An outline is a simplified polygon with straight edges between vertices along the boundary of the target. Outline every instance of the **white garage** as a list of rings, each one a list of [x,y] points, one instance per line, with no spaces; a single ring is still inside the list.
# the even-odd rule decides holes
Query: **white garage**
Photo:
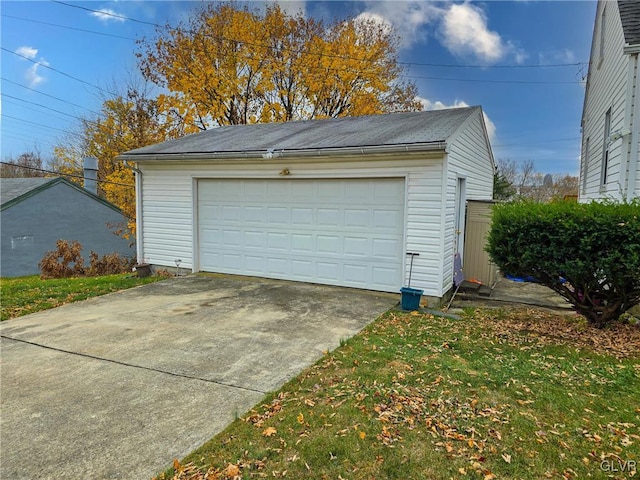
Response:
[[[287,179],[247,180],[238,179],[218,180],[203,179],[198,181],[198,226],[199,266],[201,270],[237,274],[382,290],[395,290],[402,281],[404,206],[404,178],[385,178],[381,179],[355,179],[291,180]]]
[[[179,258],[183,269],[255,276],[394,292],[408,284],[409,253],[416,253],[411,286],[425,290],[425,296],[441,300],[451,288],[454,252],[464,255],[464,225],[466,200],[488,200],[492,198],[493,159],[480,106],[454,109],[296,122],[222,127],[125,153],[119,158],[136,171],[137,231],[138,257],[158,267],[173,268]]]

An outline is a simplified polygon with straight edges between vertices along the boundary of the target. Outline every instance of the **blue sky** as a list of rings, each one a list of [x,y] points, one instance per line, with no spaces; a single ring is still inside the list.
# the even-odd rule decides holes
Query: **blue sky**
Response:
[[[539,172],[578,174],[580,146],[580,120],[596,1],[501,1],[467,2],[391,1],[321,2],[300,0],[279,2],[291,13],[302,9],[307,16],[322,17],[329,21],[347,16],[367,15],[393,25],[403,41],[399,60],[408,63],[404,74],[416,83],[422,103],[428,108],[481,104],[486,114],[496,159],[533,160]],[[45,158],[50,157],[54,146],[65,142],[65,133],[77,129],[79,117],[92,115],[100,110],[101,94],[97,87],[108,90],[131,74],[137,74],[135,39],[154,36],[154,26],[99,13],[109,12],[145,22],[176,25],[199,6],[199,2],[129,0],[76,2],[4,1],[0,2],[1,16],[2,109],[0,157],[4,160],[37,148]]]

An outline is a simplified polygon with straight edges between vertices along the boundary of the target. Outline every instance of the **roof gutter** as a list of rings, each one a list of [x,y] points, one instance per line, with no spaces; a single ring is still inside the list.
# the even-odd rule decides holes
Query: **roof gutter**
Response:
[[[169,160],[194,161],[222,159],[256,158],[261,159],[286,158],[303,158],[329,156],[379,154],[430,151],[446,151],[447,141],[438,141],[436,142],[388,145],[308,149],[276,150],[278,149],[224,152],[165,153],[133,154],[124,153],[118,156],[117,159],[126,162]]]

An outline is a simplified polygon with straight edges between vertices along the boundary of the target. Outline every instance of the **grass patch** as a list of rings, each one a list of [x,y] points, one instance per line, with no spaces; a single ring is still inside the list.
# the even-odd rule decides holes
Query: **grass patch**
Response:
[[[478,310],[466,313],[462,320],[436,318],[431,315],[390,312],[312,366],[193,453],[157,478],[162,479],[300,478],[329,479],[450,479],[626,478],[640,466],[640,328],[619,323],[603,331],[593,329],[577,319],[528,309],[515,311]]]
[[[156,276],[139,278],[130,274],[119,274],[96,277],[84,277],[42,280],[38,275],[24,277],[0,279],[1,309],[0,320],[4,321],[10,318],[21,316],[39,311],[57,307],[65,304],[144,284],[151,283],[163,278]]]

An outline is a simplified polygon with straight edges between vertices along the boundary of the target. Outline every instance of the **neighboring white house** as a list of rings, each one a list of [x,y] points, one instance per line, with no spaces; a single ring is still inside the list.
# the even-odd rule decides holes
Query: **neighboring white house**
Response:
[[[603,1],[599,0],[597,7],[582,119],[582,141],[579,200],[586,201],[601,199],[630,200],[640,195],[639,153],[640,149],[640,0]]]
[[[409,253],[419,253],[414,261],[411,287],[424,289],[426,296],[442,299],[451,288],[454,252],[463,252],[466,199],[487,200],[492,198],[494,162],[480,106],[442,110],[270,124],[239,125],[218,128],[125,153],[118,158],[137,169],[138,257],[156,266],[171,267],[180,258],[181,266],[196,271],[229,273],[396,292],[409,281]]]

